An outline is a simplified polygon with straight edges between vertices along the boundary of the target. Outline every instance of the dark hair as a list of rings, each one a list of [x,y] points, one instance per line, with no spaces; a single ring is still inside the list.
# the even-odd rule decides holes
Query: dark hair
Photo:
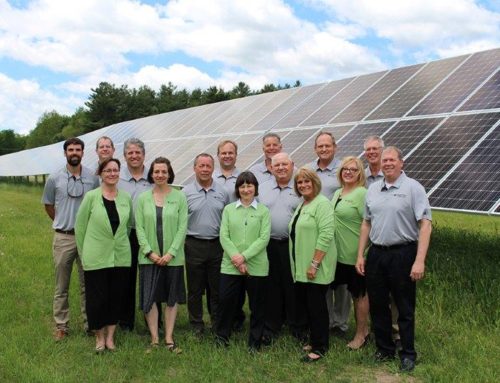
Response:
[[[119,160],[116,158],[107,158],[109,159],[105,159],[102,163],[100,163],[96,172],[96,175],[101,175],[105,167],[111,162],[115,162],[118,166],[119,170],[121,168],[121,164]]]
[[[258,196],[258,187],[259,183],[258,183],[257,179],[253,173],[249,171],[244,171],[238,175],[235,185],[235,193],[237,198],[240,198],[239,187],[246,183],[247,184],[251,184],[255,186],[255,196]]]
[[[85,144],[82,140],[76,137],[72,137],[74,138],[70,138],[65,141],[63,146],[64,150],[65,151],[66,151],[68,146],[71,145],[81,145],[82,151],[84,150]]]
[[[174,181],[175,175],[171,165],[171,163],[167,158],[163,157],[158,157],[153,160],[151,164],[147,175],[147,179],[150,184],[154,183],[152,176],[154,169],[154,165],[157,164],[166,164],[168,169],[168,176],[167,183],[170,184]]]

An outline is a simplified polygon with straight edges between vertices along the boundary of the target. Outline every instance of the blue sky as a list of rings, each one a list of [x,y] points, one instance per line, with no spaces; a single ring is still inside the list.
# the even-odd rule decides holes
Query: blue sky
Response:
[[[11,129],[24,134],[34,128],[39,117],[46,111],[55,110],[63,114],[71,114],[89,98],[90,90],[103,81],[135,88],[145,84],[155,89],[169,81],[181,88],[206,88],[215,84],[228,90],[242,80],[255,90],[267,83],[294,83],[297,79],[306,85],[492,48],[500,47],[500,0],[446,0],[214,0],[143,1],[119,0],[40,0],[32,1],[0,0],[0,129]]]

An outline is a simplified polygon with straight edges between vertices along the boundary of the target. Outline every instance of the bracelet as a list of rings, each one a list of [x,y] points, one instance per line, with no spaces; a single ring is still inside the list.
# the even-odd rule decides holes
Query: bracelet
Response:
[[[319,264],[314,262],[315,261],[311,262],[311,266],[316,270],[319,270]]]

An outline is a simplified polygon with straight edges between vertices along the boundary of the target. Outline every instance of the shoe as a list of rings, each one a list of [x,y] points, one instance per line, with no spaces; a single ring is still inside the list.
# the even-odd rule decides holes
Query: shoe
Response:
[[[395,356],[390,354],[387,354],[379,350],[377,350],[374,355],[374,358],[376,362],[384,362],[392,360],[396,357]]]
[[[198,326],[194,327],[193,328],[193,334],[196,338],[201,339],[203,338],[205,330],[204,327]]]
[[[68,335],[66,331],[61,329],[57,329],[55,332],[54,337],[55,341],[58,342],[64,340],[67,335]]]
[[[408,358],[403,358],[401,362],[400,369],[401,372],[410,372],[414,370],[415,366],[415,361]]]
[[[347,331],[345,331],[338,327],[332,327],[330,330],[330,334],[334,336],[342,339],[346,339],[347,337]]]
[[[370,334],[367,334],[363,340],[363,342],[358,346],[354,346],[352,345],[353,341],[349,342],[347,345],[347,346],[350,350],[354,351],[358,350],[362,348],[368,343],[370,338]]]
[[[305,355],[301,358],[301,362],[306,363],[313,363],[318,361],[324,357],[325,356],[321,353],[317,351],[311,351],[311,352]],[[313,357],[309,356],[312,354],[317,356],[318,357]]]
[[[165,344],[168,351],[169,351],[175,354],[178,354],[182,353],[182,348],[181,350],[175,342],[171,343],[167,343],[167,341]]]

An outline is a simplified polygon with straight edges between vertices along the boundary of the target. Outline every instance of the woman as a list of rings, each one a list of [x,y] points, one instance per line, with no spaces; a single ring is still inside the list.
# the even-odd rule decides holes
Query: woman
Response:
[[[334,210],[335,226],[335,240],[338,253],[336,273],[332,288],[346,283],[354,302],[356,326],[356,333],[353,339],[347,346],[352,350],[356,350],[364,346],[368,339],[369,332],[368,323],[368,316],[369,306],[366,291],[365,278],[357,273],[355,268],[360,231],[363,216],[366,191],[365,184],[365,176],[361,159],[350,156],[343,159],[337,171],[337,177],[341,186],[335,193],[332,199],[332,205]]]
[[[184,279],[184,243],[187,227],[188,212],[186,199],[184,193],[170,186],[174,179],[174,173],[169,160],[163,157],[158,157],[151,164],[148,174],[148,181],[154,184],[153,188],[140,194],[137,201],[135,218],[137,236],[140,246],[139,256],[140,306],[145,315],[151,337],[151,347],[159,347],[158,316],[158,307],[162,306],[153,303],[160,302],[166,303],[164,314],[165,328],[165,344],[168,350],[177,353],[181,352],[173,337],[173,332],[177,315],[178,305],[186,302],[186,297]]]
[[[303,197],[303,201],[297,208],[289,224],[291,269],[295,284],[297,323],[303,334],[309,334],[309,343],[304,347],[304,351],[308,352],[301,360],[305,362],[315,362],[322,358],[328,350],[329,344],[329,319],[325,295],[329,285],[333,280],[336,262],[336,250],[334,240],[334,228],[332,207],[330,201],[320,193],[321,189],[321,182],[315,171],[303,166],[298,171],[294,178],[294,187],[296,194]]]
[[[266,249],[270,236],[270,213],[266,206],[257,202],[255,198],[258,194],[258,182],[253,173],[247,171],[241,173],[238,177],[235,184],[235,193],[238,200],[226,206],[223,212],[220,233],[220,241],[224,251],[221,267],[219,298],[216,332],[217,340],[220,345],[228,346],[234,319],[242,291],[247,290],[250,310],[250,327],[248,345],[250,351],[256,351],[260,349],[264,326],[265,288],[265,283],[269,267]]]
[[[97,172],[101,179],[101,186],[87,193],[84,198],[77,214],[75,226],[75,232],[78,251],[82,259],[86,292],[86,308],[90,330],[95,330],[96,338],[95,351],[100,353],[107,349],[111,351],[115,351],[114,333],[123,305],[123,293],[126,289],[126,283],[128,279],[131,262],[131,251],[128,238],[129,224],[132,217],[132,203],[130,195],[117,189],[120,171],[120,161],[114,158],[110,158],[103,161],[99,166]]]

